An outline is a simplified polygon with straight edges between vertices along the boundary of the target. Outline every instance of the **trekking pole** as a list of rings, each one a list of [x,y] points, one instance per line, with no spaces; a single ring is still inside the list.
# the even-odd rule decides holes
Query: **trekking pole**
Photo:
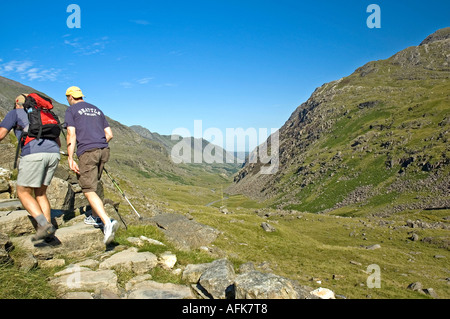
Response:
[[[120,188],[114,179],[108,172],[105,167],[103,169],[108,176],[111,180],[115,186],[128,203],[139,218],[141,221],[142,219],[142,217],[141,216],[134,207],[125,194]]]

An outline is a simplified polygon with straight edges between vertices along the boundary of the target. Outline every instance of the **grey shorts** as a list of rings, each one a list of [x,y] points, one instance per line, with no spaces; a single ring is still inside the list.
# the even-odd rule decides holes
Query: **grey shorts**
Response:
[[[18,170],[17,185],[24,187],[38,188],[44,185],[49,186],[60,160],[60,153],[36,153],[21,157],[20,160]]]

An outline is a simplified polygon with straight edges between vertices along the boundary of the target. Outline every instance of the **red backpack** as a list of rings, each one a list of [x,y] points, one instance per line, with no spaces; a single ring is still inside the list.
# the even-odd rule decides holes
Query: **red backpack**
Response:
[[[17,150],[15,164],[15,169],[20,148],[27,144],[34,139],[47,139],[56,140],[60,135],[62,128],[57,115],[52,111],[53,105],[51,100],[37,93],[31,93],[26,98],[23,107],[28,116],[29,126],[25,127],[21,136]]]

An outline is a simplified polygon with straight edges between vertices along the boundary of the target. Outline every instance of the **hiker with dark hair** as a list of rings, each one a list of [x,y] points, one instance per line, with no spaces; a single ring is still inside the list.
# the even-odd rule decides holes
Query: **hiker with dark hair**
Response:
[[[16,98],[15,102],[14,109],[7,113],[4,119],[0,124],[0,141],[4,139],[13,128],[21,150],[21,155],[18,169],[17,186],[17,195],[23,206],[28,212],[37,222],[37,227],[36,234],[32,237],[32,241],[50,238],[56,232],[56,228],[51,224],[51,207],[46,194],[47,188],[50,184],[60,159],[60,142],[59,137],[50,139],[44,134],[38,138],[29,138],[25,141],[23,132],[27,132],[30,123],[28,115],[24,109],[24,104],[33,98],[30,95],[37,96],[36,94],[22,94]],[[47,103],[51,103],[51,101],[46,99]]]
[[[112,241],[119,226],[118,222],[109,218],[104,207],[103,202],[96,192],[98,183],[101,178],[104,166],[109,159],[110,154],[109,141],[113,138],[113,134],[103,112],[97,107],[84,101],[84,96],[80,88],[76,87],[70,87],[66,92],[66,97],[70,107],[66,110],[65,119],[67,126],[67,149],[69,166],[77,175],[79,184],[93,211],[93,215],[100,218],[104,226],[104,243],[107,245]],[[75,146],[77,149],[76,154],[79,160],[78,164],[74,161]]]

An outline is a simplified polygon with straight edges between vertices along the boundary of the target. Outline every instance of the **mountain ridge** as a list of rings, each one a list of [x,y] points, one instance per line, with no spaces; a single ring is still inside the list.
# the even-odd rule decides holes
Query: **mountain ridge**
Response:
[[[303,210],[314,212],[326,212],[337,210],[344,214],[357,214],[358,209],[381,213],[399,210],[394,207],[450,207],[450,198],[445,186],[449,184],[449,155],[448,136],[450,120],[450,99],[448,94],[450,85],[450,28],[444,28],[430,35],[420,45],[407,48],[385,60],[368,62],[349,76],[327,83],[316,89],[308,100],[297,108],[279,131],[280,137],[279,150],[272,150],[279,158],[280,168],[275,175],[261,175],[262,163],[246,163],[236,176],[233,185],[226,190],[231,194],[243,194],[278,208]],[[427,186],[434,192],[436,200],[428,199]],[[417,186],[417,179],[423,183],[422,187]],[[266,143],[270,146],[270,136]]]

